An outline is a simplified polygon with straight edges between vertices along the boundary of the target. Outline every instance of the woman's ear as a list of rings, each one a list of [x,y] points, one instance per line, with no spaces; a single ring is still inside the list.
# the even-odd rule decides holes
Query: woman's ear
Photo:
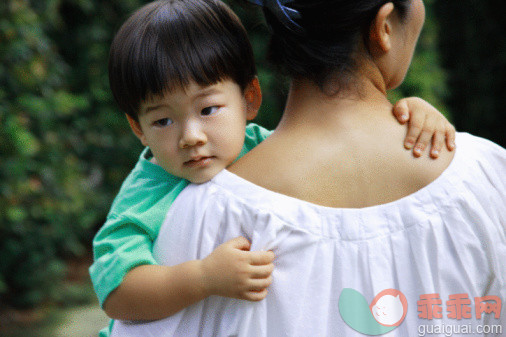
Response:
[[[244,97],[246,101],[247,105],[247,120],[251,120],[256,117],[260,108],[262,101],[262,95],[260,86],[259,81],[256,76],[248,85],[244,91]]]
[[[140,140],[143,145],[144,146],[148,146],[147,143],[146,138],[143,132],[139,122],[137,121],[132,117],[127,114],[126,113],[126,117],[132,130],[136,137]]]
[[[389,2],[381,6],[381,7],[372,23],[370,30],[369,39],[369,47],[370,51],[374,54],[378,52],[382,54],[390,51],[392,47],[393,23],[394,7],[393,3]]]

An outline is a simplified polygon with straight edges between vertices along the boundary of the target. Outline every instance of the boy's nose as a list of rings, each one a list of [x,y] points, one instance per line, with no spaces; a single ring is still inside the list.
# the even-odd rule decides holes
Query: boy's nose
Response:
[[[207,142],[207,138],[205,134],[197,124],[193,123],[188,123],[188,124],[183,131],[182,135],[180,139],[179,144],[180,148],[185,148],[198,145],[203,145]]]

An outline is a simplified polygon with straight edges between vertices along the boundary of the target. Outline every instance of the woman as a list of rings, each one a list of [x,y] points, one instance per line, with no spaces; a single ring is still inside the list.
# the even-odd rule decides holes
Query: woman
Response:
[[[496,325],[506,331],[500,300],[506,298],[506,176],[506,151],[493,143],[465,134],[457,134],[457,153],[443,152],[437,162],[427,157],[416,159],[399,147],[407,131],[393,119],[386,91],[400,85],[408,69],[424,20],[424,6],[422,0],[395,0],[311,1],[262,1],[267,20],[273,31],[269,58],[293,80],[282,120],[271,137],[208,183],[189,186],[179,195],[167,216],[167,222],[181,226],[163,226],[154,250],[160,262],[170,265],[205,257],[219,244],[240,235],[249,239],[254,250],[273,250],[276,255],[274,281],[266,300],[256,303],[212,297],[161,321],[137,325],[115,324],[113,334],[120,336],[194,336],[356,336],[358,332],[372,335],[407,336],[450,328],[463,333],[464,326],[479,335],[488,331],[479,327]]]

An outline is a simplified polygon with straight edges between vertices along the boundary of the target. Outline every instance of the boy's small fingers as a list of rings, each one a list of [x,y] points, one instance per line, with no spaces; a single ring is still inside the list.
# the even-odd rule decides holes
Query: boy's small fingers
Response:
[[[226,242],[226,244],[230,244],[233,247],[237,249],[244,250],[249,250],[251,245],[249,241],[245,238],[241,236],[239,237],[237,237]]]
[[[455,139],[456,133],[456,131],[453,125],[450,125],[446,130],[446,144],[449,151],[453,151],[456,147]]]
[[[439,131],[436,131],[433,137],[432,147],[430,152],[430,156],[435,159],[438,158],[441,152],[444,142],[444,136],[443,132]]]
[[[428,119],[423,127],[422,131],[413,150],[413,153],[415,157],[420,157],[428,146],[433,138],[434,134],[435,128],[434,124],[432,120]]]
[[[420,116],[414,115],[411,119],[408,126],[408,130],[404,145],[406,149],[412,149],[419,138],[421,133],[424,126],[424,116]]]
[[[268,293],[268,289],[264,289],[260,291],[251,291],[246,293],[244,297],[244,299],[251,301],[259,301],[264,300]]]
[[[397,119],[401,124],[403,124],[409,120],[409,109],[406,100],[402,100],[398,101],[396,105],[394,105],[393,110],[393,112]]]
[[[272,273],[274,269],[274,264],[270,263],[271,264],[263,265],[258,265],[252,266],[251,277],[251,278],[256,279],[263,279],[269,277]]]
[[[272,283],[272,276],[269,276],[269,277],[261,279],[254,279],[250,280],[250,282],[248,288],[249,291],[261,291],[269,287]]]
[[[415,145],[416,141],[419,137],[422,130],[425,126],[425,122],[426,116],[423,114],[413,114],[410,119],[408,125],[408,130],[407,135],[405,140],[405,144],[406,148],[410,149]]]
[[[271,251],[252,251],[254,252],[249,252],[250,258],[250,263],[253,265],[265,265],[269,264],[273,262],[275,257],[273,252]]]

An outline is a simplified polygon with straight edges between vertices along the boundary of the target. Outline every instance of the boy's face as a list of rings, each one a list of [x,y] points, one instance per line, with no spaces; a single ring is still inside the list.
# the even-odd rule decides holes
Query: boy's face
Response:
[[[185,90],[179,89],[169,92],[162,96],[153,97],[141,104],[138,122],[128,118],[134,132],[144,145],[150,148],[158,164],[164,168],[167,172],[195,183],[200,183],[208,181],[234,161],[240,153],[244,142],[246,121],[252,119],[256,116],[261,100],[261,93],[256,79],[243,91],[234,81],[225,80],[213,85],[202,87],[192,82]]]

